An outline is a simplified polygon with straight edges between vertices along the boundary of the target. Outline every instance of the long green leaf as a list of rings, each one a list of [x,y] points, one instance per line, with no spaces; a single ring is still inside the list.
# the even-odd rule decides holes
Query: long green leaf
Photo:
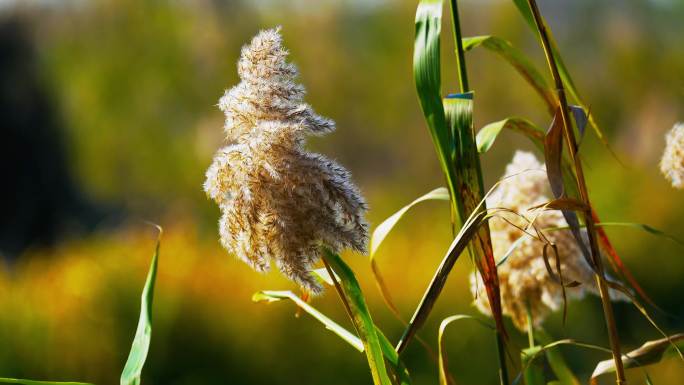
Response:
[[[383,350],[376,329],[365,301],[364,296],[353,272],[339,256],[327,249],[324,249],[323,258],[331,267],[340,280],[340,284],[346,298],[353,317],[352,321],[356,328],[363,343],[367,357],[372,376],[375,384],[387,385],[391,384],[385,364],[383,356]]]
[[[274,302],[288,299],[292,301],[303,310],[312,316],[323,324],[325,328],[333,332],[357,350],[363,353],[365,350],[363,342],[356,336],[332,320],[290,291],[276,291],[266,290],[255,293],[252,297],[253,302]],[[408,371],[389,341],[376,326],[376,332],[378,336],[381,348],[384,355],[388,362],[392,364],[402,385],[407,385],[411,383]],[[326,269],[319,269],[318,274],[327,276],[326,283],[334,284],[325,270]]]
[[[657,363],[670,356],[676,355],[676,350],[672,344],[676,344],[684,349],[684,334],[676,334],[668,338],[664,338],[647,342],[637,349],[623,355],[622,361],[625,368],[634,368],[641,367]],[[592,382],[595,382],[597,377],[607,373],[611,373],[615,371],[615,364],[612,359],[600,362],[596,367],[591,378]]]
[[[439,381],[440,385],[449,385],[450,383],[448,379],[448,361],[443,337],[447,326],[453,322],[461,320],[473,320],[490,329],[495,331],[495,328],[478,318],[468,315],[455,315],[446,318],[441,322],[438,333],[439,364]]]
[[[481,212],[473,212],[454,239],[436,271],[421,300],[403,334],[396,348],[397,352],[402,352],[419,329],[423,326],[436,302],[457,259],[466,248],[477,232],[485,216],[486,212]]]
[[[370,241],[370,258],[372,260],[380,245],[389,233],[404,215],[408,211],[417,204],[425,201],[436,200],[448,201],[450,199],[449,194],[447,189],[443,187],[439,187],[416,199],[407,205],[403,207],[376,227],[372,234]]]
[[[521,352],[521,363],[524,368],[523,372],[523,376],[525,385],[546,385],[546,380],[544,374],[543,366],[538,362],[532,362],[531,358],[532,356],[527,355],[523,352]]]
[[[0,383],[10,384],[33,385],[93,385],[89,383],[75,382],[69,382],[47,381],[42,381],[21,379],[7,378],[0,378]]]
[[[436,148],[441,167],[447,176],[448,181],[452,180],[452,172],[449,166],[449,150],[451,141],[447,127],[442,102],[441,91],[440,39],[442,20],[442,0],[423,0],[418,3],[415,21],[415,37],[413,61],[413,68],[415,84],[422,109],[434,144]]]
[[[556,348],[550,348],[545,351],[545,353],[548,363],[558,380],[556,385],[580,385],[579,381],[567,364],[560,350]],[[548,334],[542,329],[537,329],[535,333],[535,337],[542,345],[546,345],[552,342],[552,340]]]
[[[272,302],[287,299],[291,300],[298,306],[323,324],[328,329],[343,339],[360,352],[364,352],[364,346],[362,341],[356,336],[320,312],[296,295],[290,291],[276,291],[266,290],[264,291],[259,291],[252,296],[252,301],[257,302]]]
[[[384,301],[393,313],[400,318],[398,310],[384,281],[384,279],[375,260],[375,255],[380,245],[393,228],[404,215],[408,211],[417,204],[425,201],[434,200],[450,200],[449,194],[447,189],[443,187],[439,187],[416,199],[412,202],[401,209],[377,226],[371,237],[370,244],[370,254],[369,258],[373,274],[376,282]]]
[[[380,329],[376,327],[376,332],[378,336],[381,348],[386,359],[392,366],[395,375],[400,385],[410,385],[412,382],[408,370],[391,343]]]
[[[537,346],[530,348],[523,349],[522,354],[527,356],[521,372],[516,377],[511,385],[515,385],[519,384],[527,367],[543,353],[559,346],[568,345],[580,347],[593,350],[597,350],[606,353],[611,353],[611,350],[600,346],[578,342],[571,339],[563,339],[546,344],[542,346]]]
[[[473,92],[462,94],[453,94],[444,99],[444,108],[447,121],[453,140],[452,161],[453,167],[456,171],[456,185],[454,190],[458,192],[456,196],[456,206],[459,210],[460,218],[465,218],[472,213],[486,211],[486,202],[483,198],[485,193],[480,162],[473,125]],[[505,336],[499,290],[499,283],[492,246],[488,222],[484,221],[477,232],[477,241],[471,243],[469,247],[470,255],[482,277],[493,316],[500,334]]]
[[[543,149],[544,131],[539,128],[527,119],[515,117],[510,117],[503,120],[491,123],[481,128],[477,134],[476,139],[478,152],[483,153],[487,152],[491,147],[502,130],[506,129],[521,133],[531,139],[532,141],[538,148]]]
[[[594,224],[597,227],[627,227],[636,229],[644,231],[652,235],[662,237],[667,239],[680,245],[680,246],[684,246],[684,241],[671,234],[667,233],[652,226],[647,224],[631,222],[598,222]],[[567,226],[558,227],[546,228],[542,230],[549,231],[555,231],[564,230],[570,228]],[[585,226],[580,226],[583,228]]]
[[[152,324],[152,308],[159,253],[162,231],[161,227],[157,226],[159,234],[156,244],[155,250],[145,284],[141,297],[141,307],[139,320],[136,332],[129,355],[119,381],[121,385],[139,385],[141,380],[140,376],[146,360],[151,340]]]
[[[684,241],[674,236],[647,224],[628,222],[601,222],[594,225],[604,227],[629,227],[639,229],[653,235],[665,238],[670,240],[680,245],[680,246],[684,246]]]
[[[534,89],[546,103],[550,112],[553,112],[557,104],[557,100],[552,89],[548,84],[545,79],[530,60],[525,55],[506,40],[495,36],[478,36],[463,38],[463,46],[466,51],[481,46],[499,55],[513,66],[520,74]]]

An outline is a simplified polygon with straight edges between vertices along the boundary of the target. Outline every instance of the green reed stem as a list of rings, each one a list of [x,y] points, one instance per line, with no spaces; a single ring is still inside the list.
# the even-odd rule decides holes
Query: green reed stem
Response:
[[[460,22],[457,5],[457,0],[451,0],[450,2],[452,14],[452,29],[457,50],[457,61],[459,72],[458,72],[461,91],[463,93],[469,92],[470,90],[465,59],[465,53],[463,48]]]
[[[529,347],[532,348],[535,346],[534,331],[533,323],[533,319],[529,302],[526,305],[527,330]]]
[[[584,221],[587,229],[592,257],[596,270],[596,280],[599,290],[610,343],[616,370],[616,381],[618,385],[625,384],[626,380],[621,355],[620,343],[610,297],[605,278],[604,269],[599,251],[594,220],[591,215],[591,205],[580,159],[577,155],[578,148],[569,114],[568,104],[562,79],[554,56],[546,27],[535,0],[528,0],[528,4],[532,12],[549,67],[556,87],[560,106],[564,134],[568,147],[568,151],[576,171],[578,191],[581,199],[588,209],[583,212]]]

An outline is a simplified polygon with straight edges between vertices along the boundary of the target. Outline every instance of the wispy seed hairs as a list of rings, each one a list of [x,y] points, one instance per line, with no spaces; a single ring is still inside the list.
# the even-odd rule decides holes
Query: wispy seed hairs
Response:
[[[364,218],[367,206],[357,187],[352,183],[350,173],[341,166],[321,155],[308,152],[304,149],[305,138],[310,135],[321,135],[335,130],[334,121],[317,115],[303,100],[305,93],[303,86],[296,83],[297,69],[286,61],[288,53],[283,47],[279,28],[262,31],[243,47],[238,64],[240,83],[226,92],[219,102],[219,107],[225,114],[225,130],[227,138],[232,144],[219,150],[207,172],[204,190],[221,208],[222,214],[219,225],[221,243],[230,252],[260,272],[268,271],[272,259],[282,273],[312,293],[319,293],[323,288],[309,270],[321,258],[321,247],[325,246],[335,251],[347,248],[362,252],[367,248],[368,226]]]

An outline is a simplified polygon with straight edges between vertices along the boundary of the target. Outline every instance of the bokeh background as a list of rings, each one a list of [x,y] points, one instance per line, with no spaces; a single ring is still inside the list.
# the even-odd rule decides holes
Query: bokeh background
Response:
[[[285,42],[308,90],[307,100],[318,112],[337,120],[337,132],[311,141],[310,147],[347,165],[370,203],[369,220],[375,225],[414,198],[443,183],[414,89],[411,70],[415,2],[403,0],[275,1],[4,0],[0,2],[0,197],[0,376],[76,380],[114,385],[125,360],[137,322],[139,296],[156,235],[147,220],[165,227],[155,301],[153,341],[143,380],[148,384],[370,384],[365,358],[308,316],[296,317],[292,303],[253,304],[250,294],[261,289],[297,289],[275,272],[262,277],[220,249],[217,234],[218,209],[206,199],[200,186],[214,151],[223,145],[221,112],[214,106],[225,89],[236,83],[236,62],[241,46],[260,29],[282,24]],[[684,2],[677,0],[540,1],[578,86],[623,164],[619,164],[590,134],[581,143],[593,200],[603,220],[647,223],[684,239],[684,194],[669,187],[656,169],[667,129],[684,117]],[[419,206],[389,237],[377,257],[402,314],[409,318],[450,240],[448,207],[442,201]],[[640,283],[666,312],[653,311],[659,323],[670,333],[684,330],[684,259],[681,245],[631,229],[609,229],[617,248]],[[488,51],[468,53],[469,72],[476,95],[476,127],[512,115],[523,116],[545,126],[549,120],[541,100],[510,67]],[[490,384],[496,381],[496,361],[493,335],[475,324],[454,324],[446,336],[451,370],[458,384]],[[494,34],[508,39],[536,60],[546,74],[541,49],[510,1],[463,0],[462,21],[465,35]],[[570,304],[567,324],[556,314],[544,325],[554,335],[607,346],[599,299],[589,297]],[[435,347],[439,320],[455,313],[476,314],[467,284],[470,261],[461,259],[421,336]],[[402,326],[382,304],[365,256],[346,254],[367,295],[375,320],[393,341],[401,335]],[[660,336],[629,304],[615,305],[623,345],[630,349]],[[505,132],[483,160],[488,186],[498,179],[515,149],[533,149],[525,139]],[[416,344],[404,356],[417,384],[437,384],[437,367]],[[573,368],[586,379],[603,354],[570,347],[563,350]],[[681,384],[684,365],[673,359],[650,370],[655,384]],[[455,60],[450,39],[443,39],[444,91],[456,91]],[[350,328],[336,296],[331,292],[312,301],[318,309]],[[635,383],[643,383],[642,371],[629,372]],[[513,344],[524,346],[524,336],[514,333]]]

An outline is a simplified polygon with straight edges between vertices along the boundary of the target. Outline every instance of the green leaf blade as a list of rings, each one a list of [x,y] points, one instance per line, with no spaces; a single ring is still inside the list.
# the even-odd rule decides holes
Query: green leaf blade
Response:
[[[359,284],[353,272],[340,256],[327,249],[324,249],[323,259],[329,264],[336,275],[339,276],[341,288],[348,302],[353,317],[352,321],[356,328],[363,343],[373,380],[376,385],[390,385],[391,381],[388,375],[387,369],[385,364],[383,350],[374,324]]]
[[[152,324],[152,308],[156,278],[162,230],[158,225],[159,234],[154,253],[143,291],[141,297],[141,307],[139,320],[136,332],[129,355],[121,375],[120,382],[121,385],[139,385],[141,380],[141,373],[147,357],[151,340]]]
[[[292,301],[303,310],[319,321],[328,329],[348,343],[353,347],[360,352],[364,352],[364,346],[362,341],[356,336],[329,318],[299,297],[290,291],[276,291],[267,290],[263,291],[259,291],[252,296],[252,301],[257,302],[273,302],[288,299]]]
[[[449,381],[446,347],[444,341],[444,336],[446,328],[448,325],[456,321],[465,320],[473,320],[490,329],[495,331],[495,328],[478,318],[468,315],[457,314],[443,319],[438,330],[438,357],[439,379],[440,385],[449,385]]]
[[[549,365],[557,378],[557,385],[581,385],[581,384],[566,362],[564,357],[558,348],[551,348],[544,351]],[[548,334],[542,329],[537,329],[535,332],[535,337],[541,344],[546,345],[552,342],[552,340]]]
[[[442,102],[441,89],[440,39],[442,20],[442,0],[421,0],[417,8],[415,22],[415,35],[413,59],[413,71],[415,84],[422,111],[427,123],[429,131],[439,159],[440,165],[447,178],[447,186],[450,190],[453,186],[454,175],[449,164],[451,143]]]
[[[543,76],[530,59],[508,41],[498,37],[489,35],[464,38],[463,41],[464,50],[470,50],[480,46],[498,55],[514,67],[519,74],[523,77],[545,102],[550,112],[554,111],[557,101],[554,91],[549,85]]]
[[[442,186],[431,191],[416,199],[407,205],[403,207],[376,227],[372,234],[370,241],[370,258],[373,259],[380,245],[403,216],[412,208],[419,203],[432,200],[438,200],[447,201],[450,199],[449,194],[447,189]]]
[[[491,123],[481,128],[478,132],[476,138],[477,147],[479,153],[485,153],[492,147],[499,134],[504,130],[509,130],[520,133],[529,138],[539,149],[543,150],[544,131],[528,120],[523,118],[514,117],[510,117],[503,120]]]

